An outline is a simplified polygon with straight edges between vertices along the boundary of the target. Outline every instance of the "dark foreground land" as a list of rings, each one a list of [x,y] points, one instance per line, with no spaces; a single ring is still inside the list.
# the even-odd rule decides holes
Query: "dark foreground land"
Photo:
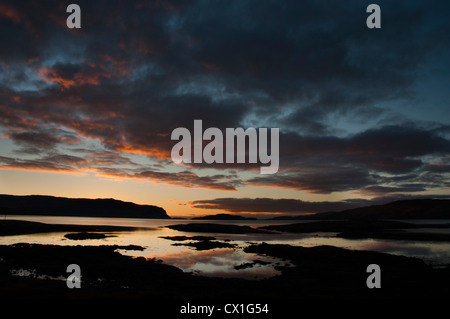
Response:
[[[51,298],[63,299],[82,298],[95,299],[100,298],[133,298],[155,300],[187,300],[194,301],[198,299],[223,300],[228,299],[246,300],[250,298],[254,300],[342,299],[355,300],[374,299],[378,300],[385,299],[404,300],[415,299],[448,299],[450,292],[450,268],[434,269],[418,259],[366,251],[354,251],[328,246],[321,246],[309,248],[267,244],[250,245],[245,251],[289,259],[296,267],[280,268],[282,275],[268,279],[256,280],[209,278],[188,274],[175,267],[164,264],[159,261],[125,256],[115,250],[120,249],[141,249],[135,246],[65,246],[26,244],[4,245],[0,246],[0,296],[2,300],[6,298],[36,298],[40,299]],[[74,262],[81,267],[82,281],[82,289],[69,289],[64,280],[46,279],[67,277],[66,267]],[[382,272],[382,289],[370,289],[366,286],[367,266],[374,263],[380,265]],[[12,276],[12,272],[21,269],[32,270],[33,276]]]
[[[314,305],[316,311],[326,309],[326,305],[339,303],[352,311],[354,304],[368,305],[371,309],[386,301],[410,307],[430,302],[446,305],[450,295],[450,266],[434,269],[419,259],[367,251],[355,251],[329,246],[319,246],[309,248],[275,244],[253,244],[245,248],[246,252],[277,257],[288,260],[294,267],[278,267],[282,275],[261,280],[204,277],[186,273],[176,267],[165,264],[158,260],[122,255],[119,250],[141,250],[140,246],[69,246],[43,245],[22,243],[13,245],[0,245],[0,300],[6,304],[6,300],[31,300],[59,302],[79,300],[98,301],[114,299],[121,301],[117,305],[107,304],[108,308],[121,305],[127,300],[148,307],[149,311],[163,307],[167,318],[177,318],[183,305],[214,305],[223,307],[225,303],[268,303],[274,313],[299,311],[309,305]],[[2,236],[8,233],[55,231],[72,231],[77,239],[96,235],[113,229],[99,227],[93,228],[81,226],[75,227],[64,225],[55,226],[37,223],[11,221],[3,224]],[[366,228],[353,224],[326,223],[301,226],[294,224],[283,231],[313,231],[370,232],[389,231],[407,226],[403,224],[366,224]],[[212,236],[171,236],[168,240],[179,241],[200,250],[231,243],[218,242]],[[65,279],[71,274],[65,271],[70,264],[78,264],[81,269],[81,288],[68,289]],[[381,267],[381,288],[368,289],[366,282],[368,277],[367,268],[372,263]],[[231,228],[223,224],[222,232],[242,232],[248,228]],[[32,274],[28,276],[15,276],[22,269]],[[258,232],[280,231],[280,229],[257,229]],[[200,230],[189,225],[189,230],[195,232]]]

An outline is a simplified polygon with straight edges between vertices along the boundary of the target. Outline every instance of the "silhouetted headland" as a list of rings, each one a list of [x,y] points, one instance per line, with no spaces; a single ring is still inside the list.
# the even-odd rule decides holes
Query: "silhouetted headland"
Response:
[[[356,220],[315,221],[309,222],[297,223],[282,225],[277,225],[263,226],[258,228],[273,231],[277,231],[295,233],[304,233],[327,232],[337,233],[336,237],[351,239],[362,239],[369,238],[386,239],[409,240],[442,241],[450,241],[450,233],[438,233],[414,231],[414,229],[428,228],[435,229],[450,229],[450,224],[416,224],[390,220],[374,220],[358,219]]]
[[[151,205],[143,205],[112,199],[96,199],[70,198],[35,195],[23,196],[7,195],[0,195],[0,214],[7,215],[34,215],[59,216],[105,217],[169,219],[169,217],[164,209],[160,207]]]
[[[396,201],[382,205],[375,205],[362,207],[340,211],[324,212],[307,215],[291,216],[281,216],[272,218],[270,219],[277,220],[295,219],[302,220],[327,220],[350,219],[450,219],[450,200],[446,199],[412,199],[410,200],[402,200]]]
[[[189,232],[214,233],[242,234],[251,233],[272,233],[266,230],[253,228],[248,226],[244,226],[223,224],[203,223],[194,223],[190,224],[182,224],[165,226],[169,228],[180,231]]]

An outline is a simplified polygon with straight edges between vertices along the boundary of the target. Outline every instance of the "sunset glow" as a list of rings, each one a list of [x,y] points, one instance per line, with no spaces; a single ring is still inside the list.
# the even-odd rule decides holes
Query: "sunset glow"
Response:
[[[138,3],[124,1],[107,10],[103,1],[78,1],[83,10],[82,29],[68,29],[65,24],[67,1],[62,1],[56,6],[46,3],[6,1],[0,5],[0,20],[4,47],[0,54],[0,193],[20,195],[36,194],[80,198],[112,198],[163,207],[170,216],[195,216],[227,212],[254,216],[295,215],[384,203],[397,199],[430,197],[445,198],[450,196],[450,165],[449,104],[450,56],[448,30],[447,4],[420,6],[407,3],[383,3],[383,28],[369,31],[365,24],[365,2],[291,3],[287,5],[245,2],[239,5],[213,2],[142,1]],[[244,163],[173,163],[170,154],[176,142],[170,139],[171,132],[178,127],[192,128],[195,119],[202,120],[204,127],[231,128],[280,128],[279,171],[270,175],[259,174],[259,165]]]

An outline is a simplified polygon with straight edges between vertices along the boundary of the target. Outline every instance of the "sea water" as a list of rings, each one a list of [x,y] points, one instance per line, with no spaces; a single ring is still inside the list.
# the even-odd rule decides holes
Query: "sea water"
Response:
[[[63,245],[118,245],[122,246],[135,245],[142,246],[145,250],[117,250],[122,254],[137,257],[154,258],[163,262],[177,267],[186,272],[205,276],[238,277],[250,279],[260,279],[275,276],[282,273],[274,266],[290,266],[290,262],[281,259],[244,252],[244,248],[251,244],[255,244],[264,242],[272,244],[286,244],[307,247],[323,245],[329,245],[354,250],[368,250],[419,258],[431,265],[437,267],[450,263],[450,242],[372,239],[347,239],[335,237],[336,233],[323,233],[317,232],[304,234],[284,233],[267,234],[263,233],[235,234],[184,232],[170,229],[165,226],[177,224],[196,223],[212,223],[242,225],[253,227],[259,227],[267,225],[277,225],[311,221],[275,220],[246,220],[232,221],[172,219],[99,218],[91,217],[27,216],[23,215],[17,216],[3,216],[2,219],[26,220],[51,224],[94,225],[126,226],[139,227],[135,230],[104,232],[108,237],[100,239],[76,240],[70,240],[63,236],[69,232],[59,232],[6,236],[0,236],[0,245],[7,245],[21,243]],[[198,235],[215,237],[216,241],[225,241],[236,246],[229,248],[218,248],[206,250],[196,250],[191,247],[172,244],[192,242],[192,240],[182,241],[169,240],[161,237],[180,236],[198,236]],[[448,223],[449,221],[436,220],[428,221],[424,223]],[[449,229],[440,229],[441,232]]]

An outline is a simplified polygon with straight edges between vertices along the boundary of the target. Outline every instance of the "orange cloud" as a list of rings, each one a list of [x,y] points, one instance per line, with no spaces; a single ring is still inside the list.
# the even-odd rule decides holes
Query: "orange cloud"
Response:
[[[64,87],[65,88],[69,88],[75,85],[75,81],[74,80],[66,79],[59,75],[57,71],[51,68],[47,67],[43,67],[38,71],[38,75],[42,78],[48,83],[55,82]]]
[[[14,24],[17,24],[21,22],[23,18],[19,11],[18,11],[14,8],[6,4],[0,4],[0,16],[8,19],[12,20]]]
[[[236,186],[240,184],[240,181],[236,180],[227,180],[223,175],[199,176],[194,173],[188,171],[178,172],[172,172],[146,171],[138,173],[127,172],[123,170],[111,168],[102,168],[98,170],[98,175],[117,179],[118,178],[145,180],[155,183],[159,183],[177,186],[187,188],[200,188],[216,190],[236,191]]]
[[[117,151],[133,154],[145,155],[155,157],[161,159],[169,159],[171,158],[170,151],[163,149],[155,147],[153,148],[141,148],[126,144],[125,145],[121,145],[117,147]]]
[[[96,69],[91,68],[86,70],[80,70],[71,78],[63,76],[59,70],[52,68],[48,67],[44,67],[38,70],[38,74],[43,80],[49,83],[57,83],[61,86],[67,89],[75,86],[90,85],[100,85],[100,78],[108,79],[112,76],[108,73],[102,70]],[[124,74],[124,72],[120,70],[119,74]]]
[[[69,168],[56,167],[52,167],[50,166],[46,168],[45,166],[41,166],[38,164],[26,164],[22,165],[18,164],[14,165],[0,165],[0,169],[3,170],[11,170],[32,171],[36,172],[55,173],[62,173],[76,175],[83,175],[87,174],[85,172],[73,170]]]

